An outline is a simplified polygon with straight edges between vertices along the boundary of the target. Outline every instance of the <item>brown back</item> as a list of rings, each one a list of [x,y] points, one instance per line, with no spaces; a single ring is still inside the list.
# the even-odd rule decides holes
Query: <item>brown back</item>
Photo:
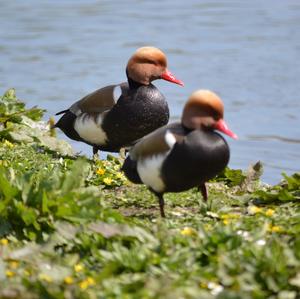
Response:
[[[158,129],[144,137],[131,149],[130,154],[131,158],[135,160],[146,157],[154,155],[158,155],[168,151],[170,147],[166,141],[165,136],[168,131],[173,134],[177,142],[181,142],[184,138],[185,134],[183,129],[180,123],[173,123]]]
[[[111,85],[97,90],[91,93],[84,97],[80,100],[75,103],[70,107],[70,111],[76,114],[79,109],[82,113],[101,113],[112,108],[115,104],[114,95],[113,97],[114,88],[118,85]]]

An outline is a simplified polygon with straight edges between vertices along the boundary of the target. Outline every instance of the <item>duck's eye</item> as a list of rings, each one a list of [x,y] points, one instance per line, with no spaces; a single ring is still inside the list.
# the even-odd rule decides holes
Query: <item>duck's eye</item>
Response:
[[[214,128],[216,121],[211,117],[203,117],[201,121],[203,126],[207,128]]]

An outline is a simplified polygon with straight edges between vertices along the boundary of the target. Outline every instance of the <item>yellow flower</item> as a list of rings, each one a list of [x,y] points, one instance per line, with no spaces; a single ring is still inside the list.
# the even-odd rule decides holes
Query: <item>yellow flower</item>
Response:
[[[90,286],[95,285],[95,280],[93,278],[89,277],[79,283],[79,287],[82,289],[85,289]]]
[[[87,279],[86,279],[90,286],[91,285],[95,285],[95,280],[91,277],[87,277]]]
[[[13,148],[14,146],[10,141],[6,140],[5,140],[3,144],[5,145],[3,146],[6,146],[10,148]]]
[[[9,264],[11,268],[15,269],[18,268],[19,264],[19,262],[17,261],[11,261]]]
[[[6,270],[5,274],[6,274],[7,277],[11,277],[15,276],[15,272],[14,272],[10,270]]]
[[[111,185],[112,181],[112,179],[110,178],[104,178],[103,181],[106,185]]]
[[[74,268],[75,272],[81,272],[84,268],[82,264],[77,264],[73,266],[75,267]]]
[[[236,219],[240,218],[240,215],[239,214],[235,214],[231,213],[232,214],[225,214],[221,215],[221,219],[225,219],[223,220],[230,219]]]
[[[124,179],[125,178],[123,174],[124,173],[119,172],[116,174],[116,178],[120,179]]]
[[[284,230],[279,226],[273,226],[272,228],[272,232],[281,232]]]
[[[99,175],[103,175],[105,173],[105,169],[101,168],[98,168],[96,171],[97,174]]]
[[[79,283],[79,287],[84,290],[85,289],[89,286],[87,281],[85,280]]]
[[[230,223],[229,219],[223,219],[223,224],[225,225],[229,225]]]
[[[184,227],[180,232],[182,235],[187,236],[191,236],[196,234],[196,232],[193,228],[189,227]]]
[[[70,276],[68,276],[64,278],[64,283],[67,284],[72,284],[73,282],[73,278]]]
[[[207,289],[208,286],[207,283],[203,282],[200,282],[200,287],[203,288]]]
[[[30,276],[31,275],[30,271],[26,270],[24,270],[24,275],[26,276]]]
[[[212,229],[212,225],[210,224],[204,224],[204,229],[208,231]]]
[[[248,213],[252,215],[259,213],[263,212],[262,211],[262,208],[260,208],[254,205],[250,206],[248,208]]]
[[[39,279],[43,280],[49,283],[52,282],[52,279],[49,275],[42,273],[39,275]]]
[[[8,244],[8,240],[4,238],[0,239],[0,244],[4,246],[6,246]]]
[[[276,212],[272,209],[267,209],[267,212],[266,210],[265,215],[269,217],[274,216],[272,215]]]
[[[274,226],[270,224],[269,229],[268,227],[268,231],[278,233],[283,232],[283,228],[279,226],[274,225]]]
[[[241,215],[232,213],[230,214],[224,214],[219,217],[223,220],[223,224],[225,225],[229,225],[231,221],[231,220],[240,218],[240,216]]]

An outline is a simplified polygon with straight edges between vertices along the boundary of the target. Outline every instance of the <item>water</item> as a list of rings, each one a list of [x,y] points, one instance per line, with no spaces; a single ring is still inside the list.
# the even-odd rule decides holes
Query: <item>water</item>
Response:
[[[300,101],[299,97],[300,59],[300,0],[245,0],[187,1],[174,0],[156,1],[136,1],[48,0],[7,1],[1,0],[0,5],[0,93],[11,87],[15,87],[19,97],[27,102],[28,106],[39,105],[47,110],[46,118],[67,107],[87,93],[105,85],[124,81],[127,60],[138,46],[151,45],[159,47],[167,53],[170,70],[186,84],[184,88],[162,81],[154,82],[168,99],[173,119],[178,119],[185,101],[190,93],[199,88],[212,89],[222,97],[225,103],[225,118],[231,128],[241,138],[237,141],[227,139],[231,147],[230,167],[246,169],[250,163],[262,160],[265,166],[264,181],[270,183],[278,183],[282,172],[292,173],[300,170]],[[73,142],[74,148],[90,155],[90,146]]]

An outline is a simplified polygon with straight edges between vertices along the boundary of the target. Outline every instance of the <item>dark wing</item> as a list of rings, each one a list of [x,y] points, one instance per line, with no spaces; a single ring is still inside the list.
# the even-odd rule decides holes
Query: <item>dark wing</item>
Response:
[[[130,156],[133,160],[137,160],[143,157],[151,156],[161,154],[168,151],[177,143],[181,143],[185,137],[185,133],[183,128],[180,123],[173,123],[160,128],[142,138],[139,142],[136,143],[130,151]]]
[[[105,111],[109,110],[113,107],[120,96],[126,91],[127,87],[126,83],[115,85],[110,85],[97,90],[87,95],[80,100],[76,102],[68,109],[57,113],[57,115],[70,111],[77,116],[82,113],[101,113]]]
[[[80,109],[82,113],[100,113],[106,110],[110,109],[114,106],[116,102],[114,98],[114,89],[119,87],[116,86],[118,85],[111,85],[97,90],[92,93],[89,94],[74,104],[70,107],[71,112],[76,112],[73,110]]]

